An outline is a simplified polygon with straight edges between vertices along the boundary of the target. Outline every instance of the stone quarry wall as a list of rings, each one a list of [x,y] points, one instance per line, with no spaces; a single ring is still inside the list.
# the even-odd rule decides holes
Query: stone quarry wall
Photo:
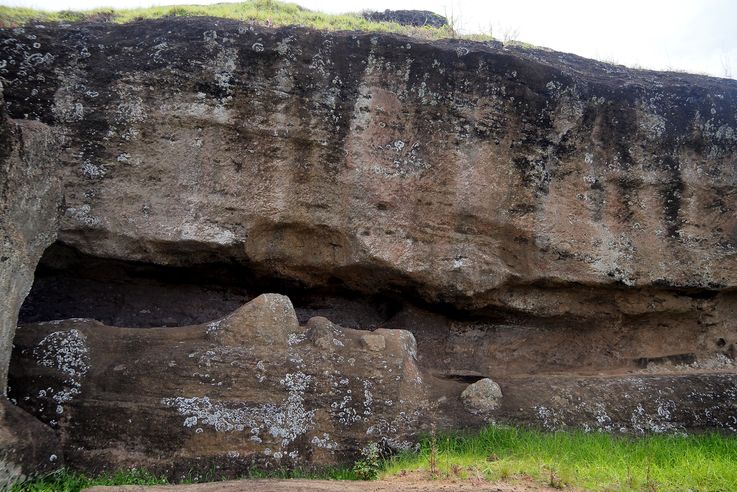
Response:
[[[116,426],[114,414],[87,436],[82,423],[125,400],[135,414],[135,389],[115,387],[116,375],[131,364],[127,338],[151,337],[148,371],[165,375],[172,360],[171,375],[188,394],[167,393],[144,374],[134,373],[153,403],[137,411],[149,422],[171,415],[194,419],[212,390],[199,361],[181,362],[211,342],[218,351],[240,343],[209,340],[205,312],[215,320],[268,290],[305,296],[290,334],[308,333],[311,316],[326,316],[344,328],[409,330],[417,340],[417,353],[386,356],[415,367],[423,385],[411,399],[431,409],[396,434],[410,437],[432,421],[446,428],[496,421],[633,432],[713,428],[734,429],[737,260],[737,82],[694,75],[637,71],[545,50],[458,41],[427,42],[386,34],[263,28],[208,18],[177,18],[125,24],[32,25],[0,32],[0,72],[5,88],[4,165],[17,170],[2,176],[3,231],[36,223],[5,246],[23,258],[0,263],[4,290],[1,362],[7,363],[15,320],[40,254],[58,232],[58,244],[46,256],[23,316],[34,322],[79,316],[121,326],[178,328],[114,328],[84,319],[22,327],[11,378],[19,404],[56,428],[77,465],[90,468],[146,462],[135,442],[146,430],[134,426],[106,444],[118,461],[93,451]],[[319,342],[284,350],[268,401],[248,401],[260,381],[228,382],[227,357],[218,360],[217,380],[236,397],[227,408],[255,408],[296,398],[281,381],[296,371],[311,378],[301,399],[316,408],[339,404],[316,397],[322,381],[314,370],[325,347]],[[229,469],[273,462],[273,444],[238,448],[214,426],[185,426],[171,431],[189,452],[206,442],[208,456],[186,455],[205,469],[211,459]],[[57,416],[59,388],[40,398],[39,380],[63,385],[70,372],[43,360],[44,345],[80,336],[92,362]],[[325,416],[284,452],[299,451],[310,464],[329,463],[316,431],[342,436],[331,453],[348,457],[372,439],[364,427],[343,428]],[[190,273],[215,267],[239,272],[246,287],[201,288]],[[355,343],[344,350],[370,354],[379,342],[345,330]],[[207,308],[161,314],[152,299]],[[377,415],[392,423],[401,410],[383,407]],[[370,371],[353,375],[362,384],[380,376]],[[300,368],[287,350],[316,365]],[[57,227],[54,199],[64,196]],[[159,457],[178,450],[158,448]],[[366,367],[384,360],[375,354]]]
[[[510,303],[516,286],[565,285],[727,289],[735,286],[734,213],[729,197],[735,187],[737,85],[732,81],[687,75],[632,71],[556,53],[463,42],[427,43],[390,35],[259,29],[224,20],[182,19],[149,21],[113,27],[105,24],[23,28],[4,32],[6,106],[12,118],[37,120],[60,129],[67,137],[60,163],[65,169],[65,207],[59,239],[90,254],[165,264],[189,264],[215,259],[235,259],[314,285],[335,277],[354,289],[369,291],[395,286],[415,292],[425,300],[469,308]]]
[[[53,432],[25,412],[9,403],[5,398],[8,369],[20,307],[32,286],[36,266],[43,252],[56,238],[61,198],[61,182],[58,164],[61,136],[46,124],[36,121],[8,119],[4,109],[0,107],[0,294],[0,401],[0,488],[10,482],[50,470],[62,463],[60,451]],[[0,104],[2,95],[0,86]]]

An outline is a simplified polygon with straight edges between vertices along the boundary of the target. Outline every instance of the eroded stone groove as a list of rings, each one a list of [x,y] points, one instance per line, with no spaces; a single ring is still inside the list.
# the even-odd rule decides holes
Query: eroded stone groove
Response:
[[[734,432],[737,271],[734,198],[737,191],[737,82],[699,76],[631,70],[549,51],[461,41],[424,42],[395,35],[263,28],[217,19],[177,18],[116,25],[89,23],[0,30],[4,107],[0,137],[3,248],[0,279],[6,291],[0,316],[0,385],[20,307],[42,250],[58,238],[41,261],[34,286],[22,310],[10,376],[12,399],[56,431],[69,464],[86,470],[147,465],[178,476],[183,468],[238,474],[251,466],[320,465],[348,460],[371,441],[390,448],[406,447],[431,422],[442,428],[477,427],[492,421],[634,433],[718,429]]]

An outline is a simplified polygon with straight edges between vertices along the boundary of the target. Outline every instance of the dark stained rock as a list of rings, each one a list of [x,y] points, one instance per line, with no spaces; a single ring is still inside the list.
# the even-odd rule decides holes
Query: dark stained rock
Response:
[[[62,467],[64,463],[61,448],[53,430],[10,402],[5,397],[0,397],[0,489],[4,490],[12,484],[17,483],[52,472]]]
[[[411,333],[401,330],[377,330],[373,336],[385,341],[381,349],[363,344],[367,332],[331,326],[330,348],[315,347],[309,339],[316,323],[309,329],[298,326],[289,298],[266,293],[219,321],[188,327],[136,329],[112,327],[90,320],[69,320],[25,326],[18,330],[12,374],[13,395],[21,405],[57,431],[63,443],[68,465],[93,472],[133,466],[156,470],[176,478],[215,469],[223,476],[238,476],[252,467],[264,468],[331,465],[352,459],[364,446],[375,442],[385,449],[405,449],[413,445],[415,437],[429,425],[428,387],[416,362],[416,343]]]
[[[414,27],[428,26],[437,28],[448,25],[448,21],[445,17],[430,11],[418,10],[391,10],[387,9],[382,12],[374,11],[364,12],[363,16],[368,20],[376,22],[394,22],[403,25],[416,26]]]
[[[634,70],[555,52],[457,40],[430,42],[390,34],[261,28],[226,19],[168,18],[117,25],[98,23],[34,25],[0,31],[0,64],[6,113],[0,128],[0,287],[0,382],[2,386],[18,312],[43,249],[56,239],[25,315],[37,322],[18,329],[10,392],[22,407],[57,430],[69,465],[90,470],[145,464],[180,476],[182,470],[219,468],[227,476],[255,466],[330,464],[348,460],[371,441],[395,448],[411,445],[416,434],[432,422],[442,429],[479,426],[492,421],[631,432],[717,428],[733,431],[737,294],[737,221],[737,82],[693,75]],[[504,395],[498,407],[474,414],[463,407],[462,391],[485,377],[498,383]],[[70,318],[77,304],[82,314],[130,328]],[[216,288],[200,286],[203,270]],[[75,261],[56,253],[73,250]]]

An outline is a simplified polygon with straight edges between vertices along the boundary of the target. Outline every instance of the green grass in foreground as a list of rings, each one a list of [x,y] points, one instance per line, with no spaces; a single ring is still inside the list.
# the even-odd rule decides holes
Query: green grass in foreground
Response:
[[[108,475],[103,475],[96,478],[91,478],[84,475],[64,470],[51,474],[46,477],[14,486],[11,492],[78,492],[82,489],[98,485],[158,485],[168,483],[165,479],[153,475],[143,470],[134,469],[123,471]]]
[[[410,472],[414,478],[441,479],[482,478],[493,482],[504,481],[533,480],[541,484],[597,491],[737,491],[737,437],[709,434],[686,436],[652,436],[631,438],[598,433],[566,432],[549,433],[505,427],[489,427],[476,434],[452,434],[423,439],[419,453],[404,453],[376,463],[379,478]],[[150,485],[166,483],[164,479],[139,470],[93,478],[65,471],[14,488],[13,492],[75,492],[94,485]],[[357,478],[355,470],[343,468],[318,471],[287,471],[253,472],[248,478],[287,478],[353,480]],[[198,481],[211,481],[214,477],[199,477]]]
[[[566,432],[548,433],[504,427],[489,427],[477,434],[465,436],[460,435],[438,436],[433,447],[431,438],[424,440],[419,454],[412,453],[395,456],[384,467],[382,476],[418,471],[439,477],[483,477],[492,481],[512,480],[526,477],[558,487],[570,486],[587,490],[626,491],[732,491],[737,490],[737,438],[714,434],[683,436],[652,436],[633,438],[598,433]],[[430,466],[433,460],[436,464],[434,473]]]
[[[174,16],[212,16],[274,26],[299,25],[321,30],[353,30],[397,33],[425,39],[436,39],[460,37],[481,41],[493,39],[491,36],[479,34],[460,36],[449,25],[441,28],[404,26],[396,23],[386,22],[372,22],[365,19],[359,14],[329,14],[305,9],[293,3],[286,3],[275,0],[247,0],[240,3],[225,3],[210,5],[188,5],[166,6],[121,10],[101,9],[78,11],[49,12],[23,8],[0,6],[0,27],[13,27],[22,25],[31,21],[50,22],[74,22],[95,19],[105,19],[117,23],[124,23],[144,19],[150,19]]]
[[[61,470],[42,478],[14,486],[11,492],[78,492],[89,487],[111,485],[160,485],[169,483],[167,479],[140,469],[133,469],[94,477],[66,470]],[[261,479],[265,478],[282,479],[290,479],[357,480],[358,478],[352,470],[347,468],[333,468],[315,471],[291,470],[262,471],[254,470],[243,478]],[[188,483],[218,481],[217,473],[213,472],[204,476],[190,476],[178,483]]]

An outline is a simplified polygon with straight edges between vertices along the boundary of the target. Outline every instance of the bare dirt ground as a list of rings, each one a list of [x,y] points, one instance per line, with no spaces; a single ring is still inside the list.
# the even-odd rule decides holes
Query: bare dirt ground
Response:
[[[440,492],[463,491],[488,492],[547,492],[556,490],[531,481],[512,483],[500,482],[496,483],[474,480],[426,480],[410,478],[393,479],[361,482],[347,481],[303,480],[242,480],[196,484],[157,486],[105,486],[89,488],[82,492],[234,492],[238,491],[261,492],[375,492],[410,492],[423,491]]]

